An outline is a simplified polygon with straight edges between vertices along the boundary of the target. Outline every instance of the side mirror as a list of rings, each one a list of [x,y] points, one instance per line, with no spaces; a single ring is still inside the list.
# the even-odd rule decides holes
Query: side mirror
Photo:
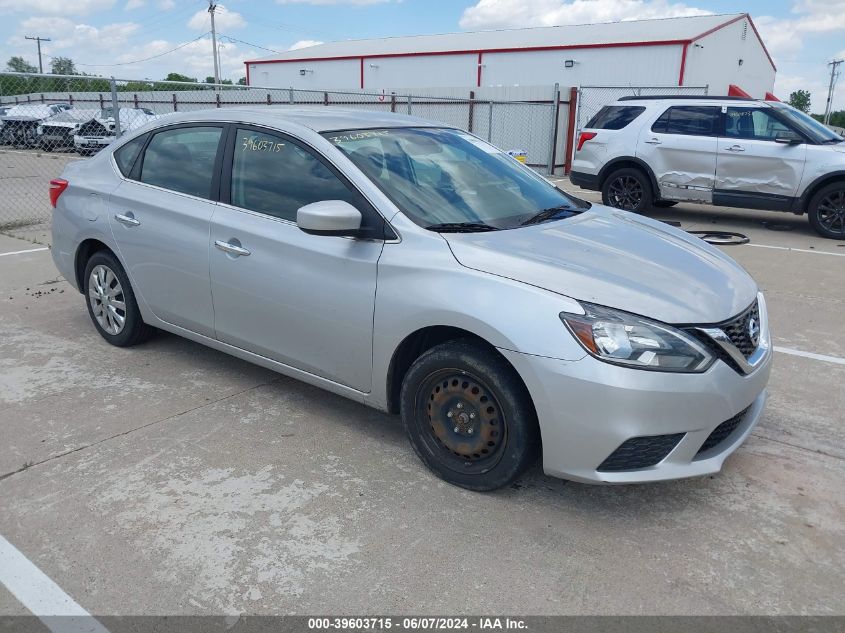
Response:
[[[799,145],[803,143],[803,139],[799,136],[793,133],[782,133],[775,138],[775,142],[780,144],[791,145]]]
[[[304,232],[315,235],[332,236],[356,236],[360,229],[362,218],[360,211],[345,201],[335,200],[325,200],[305,205],[297,210],[297,226]]]

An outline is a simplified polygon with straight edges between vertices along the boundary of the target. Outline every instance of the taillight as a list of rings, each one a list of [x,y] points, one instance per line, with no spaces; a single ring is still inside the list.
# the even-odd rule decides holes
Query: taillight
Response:
[[[50,188],[49,190],[51,206],[55,209],[59,197],[69,185],[69,181],[62,179],[54,179],[50,181]]]
[[[598,135],[594,132],[581,132],[578,141],[577,147],[577,151],[580,151],[585,143],[586,142],[593,139]]]

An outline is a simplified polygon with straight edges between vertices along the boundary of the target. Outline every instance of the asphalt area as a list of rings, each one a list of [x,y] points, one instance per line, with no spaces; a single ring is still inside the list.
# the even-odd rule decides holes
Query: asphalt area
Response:
[[[0,615],[23,614],[47,607],[32,598],[33,577],[39,573],[54,583],[52,596],[96,615],[187,614],[845,614],[845,317],[845,244],[816,237],[802,216],[683,205],[654,215],[691,229],[740,231],[752,239],[749,245],[722,247],[750,271],[767,295],[776,353],[767,409],[758,427],[717,476],[649,485],[598,487],[547,478],[538,466],[511,488],[491,494],[471,493],[443,483],[426,470],[412,452],[397,419],[166,333],[133,350],[109,347],[93,329],[81,297],[57,274],[45,245],[0,235],[0,561],[18,560],[17,574],[0,571]]]

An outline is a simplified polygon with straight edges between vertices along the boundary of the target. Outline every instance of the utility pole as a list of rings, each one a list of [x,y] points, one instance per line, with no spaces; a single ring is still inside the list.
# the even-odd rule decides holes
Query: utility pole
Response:
[[[832,103],[835,86],[839,75],[838,66],[844,62],[845,60],[832,60],[828,65],[831,67],[831,72],[828,97],[823,121],[825,125],[829,124],[832,112]]]
[[[215,24],[215,13],[217,6],[214,2],[214,0],[209,0],[209,6],[208,11],[210,15],[213,50],[214,72],[214,76],[215,84],[220,84],[220,79],[219,68],[218,53]]]
[[[38,54],[39,66],[39,70],[40,74],[43,74],[43,69],[41,47],[41,42],[50,42],[51,40],[50,38],[34,37],[29,36],[25,36],[25,40],[30,40],[37,41]]]

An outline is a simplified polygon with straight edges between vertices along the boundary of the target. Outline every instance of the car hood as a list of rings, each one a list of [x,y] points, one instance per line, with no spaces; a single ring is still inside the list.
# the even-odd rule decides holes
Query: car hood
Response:
[[[616,308],[672,324],[698,324],[717,323],[735,316],[751,304],[757,293],[757,284],[736,262],[700,239],[660,222],[596,204],[587,212],[569,219],[496,232],[443,234],[458,262],[469,268],[505,277],[536,286],[579,300]]]

